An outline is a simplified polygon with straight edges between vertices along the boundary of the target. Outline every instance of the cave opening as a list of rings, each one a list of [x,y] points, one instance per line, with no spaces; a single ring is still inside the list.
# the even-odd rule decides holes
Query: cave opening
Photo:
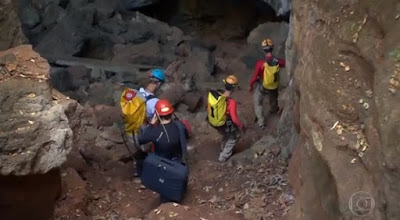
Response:
[[[288,12],[282,15],[277,15],[277,12],[267,3],[261,0],[222,0],[218,1],[206,0],[201,1],[191,0],[172,0],[170,1],[160,1],[153,5],[146,6],[139,9],[141,13],[167,23],[172,26],[176,26],[188,34],[200,37],[207,37],[207,35],[217,34],[221,36],[226,31],[230,31],[230,29],[237,29],[240,34],[229,40],[242,39],[246,38],[250,31],[260,24],[267,22],[289,22],[290,13]]]

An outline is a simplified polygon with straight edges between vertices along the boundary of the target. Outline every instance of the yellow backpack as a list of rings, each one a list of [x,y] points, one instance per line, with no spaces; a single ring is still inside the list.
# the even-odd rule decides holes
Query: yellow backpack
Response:
[[[121,107],[124,126],[125,132],[129,135],[135,134],[136,135],[141,125],[146,122],[146,99],[136,90],[126,88],[122,93],[120,101],[120,105]]]
[[[277,59],[273,59],[270,63],[266,62],[265,61],[264,66],[263,79],[262,84],[265,89],[274,90],[278,88],[279,82],[279,70],[280,70],[278,61]]]
[[[209,122],[212,126],[217,127],[223,126],[226,122],[227,116],[226,118],[227,101],[226,97],[217,91],[213,90],[211,90],[208,95],[208,103],[207,107],[208,119]]]

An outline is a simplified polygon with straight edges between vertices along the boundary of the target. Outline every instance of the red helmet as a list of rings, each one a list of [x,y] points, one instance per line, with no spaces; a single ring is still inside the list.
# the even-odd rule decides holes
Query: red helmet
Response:
[[[168,100],[164,99],[159,99],[155,106],[155,109],[158,115],[163,116],[169,115],[173,113],[174,111],[174,109],[172,105]]]

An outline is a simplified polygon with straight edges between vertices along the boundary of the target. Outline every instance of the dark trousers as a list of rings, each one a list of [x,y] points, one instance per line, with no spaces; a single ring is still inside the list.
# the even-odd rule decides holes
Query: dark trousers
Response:
[[[136,161],[136,174],[139,178],[142,174],[143,170],[144,159],[145,160],[148,154],[149,153],[144,152],[140,150],[139,149],[136,153],[135,151],[134,157]]]

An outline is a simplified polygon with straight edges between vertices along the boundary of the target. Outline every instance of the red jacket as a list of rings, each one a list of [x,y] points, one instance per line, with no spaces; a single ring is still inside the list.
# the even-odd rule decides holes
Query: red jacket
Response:
[[[227,100],[227,110],[226,114],[231,118],[233,122],[237,127],[241,129],[243,128],[243,124],[239,119],[237,115],[237,105],[236,101],[230,98],[228,99]]]
[[[258,79],[263,80],[264,74],[263,75],[264,69],[264,63],[267,61],[263,60],[257,60],[255,68],[254,73],[250,81],[250,88],[252,88],[257,81]],[[281,67],[285,67],[285,60],[278,58],[277,57],[280,68]],[[271,56],[267,56],[268,61],[274,58]]]

